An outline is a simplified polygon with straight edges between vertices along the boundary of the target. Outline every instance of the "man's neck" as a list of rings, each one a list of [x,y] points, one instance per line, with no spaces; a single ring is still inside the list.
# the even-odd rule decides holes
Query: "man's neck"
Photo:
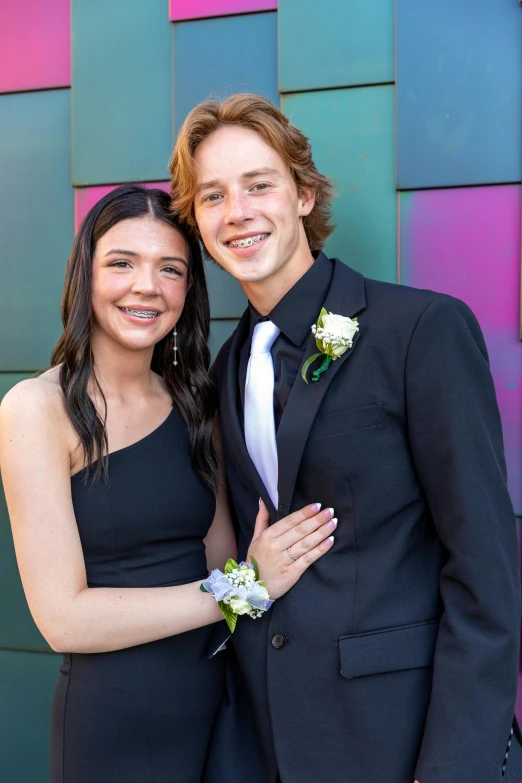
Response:
[[[262,281],[252,283],[248,282],[240,284],[249,301],[258,313],[263,316],[268,315],[278,303],[307,271],[314,264],[314,258],[309,250],[307,254],[299,264],[286,266],[278,273]]]

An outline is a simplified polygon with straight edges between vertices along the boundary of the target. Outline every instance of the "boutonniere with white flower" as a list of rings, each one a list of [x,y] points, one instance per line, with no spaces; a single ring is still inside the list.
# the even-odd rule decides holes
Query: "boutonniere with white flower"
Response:
[[[302,369],[302,378],[307,383],[306,373],[311,364],[320,356],[324,357],[320,367],[312,373],[312,382],[320,381],[320,376],[327,370],[331,363],[341,356],[352,347],[355,334],[359,331],[358,320],[331,313],[322,308],[317,321],[311,328],[316,340],[316,344],[319,352],[312,355],[305,362]]]

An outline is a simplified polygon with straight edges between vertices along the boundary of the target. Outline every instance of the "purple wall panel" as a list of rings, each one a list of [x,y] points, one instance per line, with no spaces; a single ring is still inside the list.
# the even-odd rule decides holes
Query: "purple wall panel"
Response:
[[[171,21],[177,21],[245,13],[272,10],[277,9],[277,0],[170,0],[169,7]]]
[[[70,0],[21,0],[12,0],[2,3],[0,26],[0,92],[10,92],[70,86],[71,82],[70,49]]]
[[[119,186],[114,184],[112,185],[103,185],[78,188],[75,189],[75,231],[77,230],[81,222],[89,210],[105,195]],[[145,184],[146,187],[152,187],[159,188],[170,194],[170,181],[159,181],[161,182],[143,183],[134,183],[137,184]]]
[[[465,301],[477,316],[485,335],[502,418],[510,493],[518,516],[522,514],[522,343],[519,339],[520,297],[520,230],[521,186],[496,186],[408,192],[400,195],[400,282],[414,287],[431,289],[453,295]]]

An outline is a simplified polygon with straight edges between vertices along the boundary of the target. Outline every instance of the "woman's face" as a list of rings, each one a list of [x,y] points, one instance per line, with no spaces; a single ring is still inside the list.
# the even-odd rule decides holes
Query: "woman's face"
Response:
[[[128,349],[139,351],[152,348],[175,326],[182,312],[189,285],[188,278],[189,250],[186,241],[175,228],[147,215],[122,221],[116,224],[98,240],[93,258],[92,281],[92,300],[94,316],[94,337],[109,339]]]

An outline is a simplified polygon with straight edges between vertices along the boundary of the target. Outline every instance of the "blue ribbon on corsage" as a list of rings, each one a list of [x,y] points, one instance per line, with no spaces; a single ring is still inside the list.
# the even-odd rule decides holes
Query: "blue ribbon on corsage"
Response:
[[[225,566],[224,572],[214,568],[209,577],[200,585],[200,590],[211,594],[215,597],[227,623],[230,633],[234,632],[239,615],[248,615],[255,620],[270,608],[274,601],[270,599],[269,594],[264,582],[259,579],[257,564],[252,557],[252,563],[242,562],[238,564],[233,559],[229,559]]]

